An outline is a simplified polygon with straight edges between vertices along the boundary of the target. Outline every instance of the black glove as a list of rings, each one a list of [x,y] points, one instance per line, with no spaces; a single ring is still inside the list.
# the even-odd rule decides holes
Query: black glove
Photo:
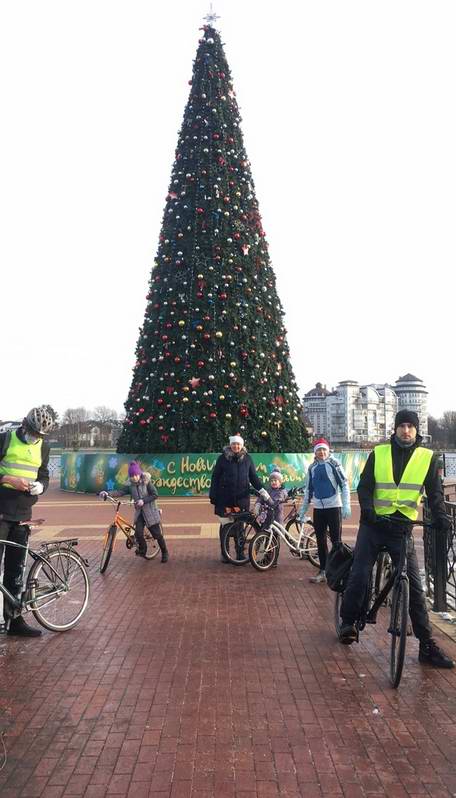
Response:
[[[377,520],[377,516],[373,508],[367,508],[365,509],[361,509],[360,520],[364,523],[371,525],[375,524]]]
[[[437,531],[447,535],[451,531],[452,527],[452,520],[450,516],[446,515],[440,515],[436,520],[436,527]]]
[[[297,488],[293,488],[289,490],[288,491],[288,498],[290,499],[294,499],[297,495]]]

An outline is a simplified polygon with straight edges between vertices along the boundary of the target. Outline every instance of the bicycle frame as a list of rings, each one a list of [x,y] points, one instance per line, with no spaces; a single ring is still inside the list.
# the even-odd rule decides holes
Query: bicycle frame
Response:
[[[269,539],[267,544],[268,546],[272,545],[274,535],[278,535],[292,551],[299,552],[301,549],[302,540],[308,537],[305,531],[304,525],[301,526],[299,537],[295,538],[290,532],[286,530],[285,526],[281,524],[277,521],[273,520],[268,528],[263,527],[264,531],[269,532]]]

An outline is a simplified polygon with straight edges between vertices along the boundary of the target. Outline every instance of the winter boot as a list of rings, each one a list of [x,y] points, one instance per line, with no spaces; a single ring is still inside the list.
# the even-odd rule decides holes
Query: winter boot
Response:
[[[156,539],[157,542],[161,551],[161,560],[162,564],[167,562],[169,558],[169,554],[167,549],[166,542],[162,534],[160,534]]]
[[[42,633],[41,630],[35,628],[27,624],[24,620],[22,616],[15,617],[17,618],[12,618],[9,622],[9,626],[7,634],[15,636],[36,637],[41,636]]]
[[[451,669],[455,667],[455,662],[443,652],[441,649],[432,638],[426,641],[420,641],[419,650],[419,663],[428,664],[434,667],[440,668]]]

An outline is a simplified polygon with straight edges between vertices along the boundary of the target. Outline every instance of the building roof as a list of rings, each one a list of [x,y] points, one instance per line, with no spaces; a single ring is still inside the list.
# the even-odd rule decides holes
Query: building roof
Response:
[[[419,378],[415,376],[410,373],[407,373],[407,374],[403,376],[398,378],[397,383],[404,382],[418,382],[422,383],[423,381]]]
[[[305,397],[318,396],[326,396],[330,395],[330,391],[329,391],[319,382],[317,382],[315,387],[305,394]]]

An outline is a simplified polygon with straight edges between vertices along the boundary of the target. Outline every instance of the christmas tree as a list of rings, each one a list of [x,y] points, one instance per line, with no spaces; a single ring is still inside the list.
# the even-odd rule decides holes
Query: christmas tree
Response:
[[[240,117],[230,72],[219,34],[211,24],[206,24],[199,42],[188,100],[179,136],[156,258],[151,275],[144,322],[140,331],[124,424],[117,451],[134,453],[218,451],[227,443],[228,436],[240,432],[250,451],[301,452],[308,445],[292,369],[280,302],[240,126]]]

